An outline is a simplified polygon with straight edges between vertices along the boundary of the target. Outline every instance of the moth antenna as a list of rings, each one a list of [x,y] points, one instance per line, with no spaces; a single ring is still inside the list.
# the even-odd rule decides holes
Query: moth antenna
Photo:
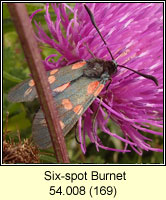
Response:
[[[114,58],[110,50],[107,46],[107,44],[102,35],[97,26],[93,15],[89,8],[88,8],[86,4],[84,4],[84,6],[88,13],[90,17],[92,23],[95,28],[100,36],[102,40],[106,46],[106,47],[108,51],[111,56],[112,60],[114,60]]]
[[[151,80],[155,82],[154,83],[158,86],[158,81],[154,76],[145,74],[134,70],[125,66],[117,64],[119,65],[116,65],[122,68],[125,68],[131,71],[132,71],[137,74],[143,77]]]
[[[95,129],[95,124],[97,116],[98,116],[99,110],[101,106],[102,102],[103,99],[101,97],[99,104],[99,105],[95,113],[93,121],[93,134]],[[95,136],[94,137],[95,139]]]
[[[89,48],[86,43],[85,45],[88,51],[95,60],[96,58],[96,57],[93,53]]]
[[[108,51],[111,56],[112,60],[115,61],[113,56],[110,50],[107,45],[107,44],[102,35],[97,26],[93,15],[89,8],[88,8],[86,4],[84,4],[84,6],[88,13],[90,17],[92,23],[95,28],[100,36],[102,40],[106,46],[106,47]],[[155,82],[154,83],[158,86],[158,81],[154,76],[145,74],[142,73],[129,68],[122,65],[117,65],[117,66],[128,69],[128,70],[132,71],[137,74],[143,77],[151,80]]]

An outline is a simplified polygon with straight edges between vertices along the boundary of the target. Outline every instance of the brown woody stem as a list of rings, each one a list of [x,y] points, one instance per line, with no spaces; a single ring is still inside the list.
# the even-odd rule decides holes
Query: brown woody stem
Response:
[[[51,90],[48,82],[47,77],[42,61],[40,53],[38,47],[37,42],[34,36],[35,35],[25,6],[23,3],[8,3],[8,7],[14,23],[20,39],[30,70],[33,78],[36,84],[36,87],[40,103],[41,103],[42,109],[45,115],[45,116],[49,130],[52,143],[56,156],[58,164],[59,163],[69,163],[68,155],[64,138],[59,122],[58,113],[56,109],[56,104],[53,98]]]

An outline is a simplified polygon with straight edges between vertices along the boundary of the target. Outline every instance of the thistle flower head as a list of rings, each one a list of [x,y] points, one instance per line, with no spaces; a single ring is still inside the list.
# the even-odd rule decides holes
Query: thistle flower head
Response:
[[[139,132],[146,132],[150,134],[162,135],[162,132],[155,131],[150,129],[151,125],[155,127],[162,127],[163,105],[163,38],[162,3],[88,3],[86,4],[94,15],[95,21],[107,44],[105,45],[91,22],[88,14],[82,3],[77,3],[73,9],[66,4],[51,4],[56,16],[56,20],[52,21],[49,11],[49,4],[46,4],[46,12],[45,17],[51,37],[46,34],[40,24],[35,22],[38,31],[37,38],[40,42],[47,44],[58,51],[61,55],[56,62],[50,59],[58,55],[52,54],[45,59],[44,63],[47,70],[63,67],[79,60],[88,60],[92,58],[89,49],[98,58],[106,60],[112,60],[106,47],[109,47],[114,58],[119,65],[123,65],[143,73],[155,76],[159,83],[158,87],[150,80],[142,77],[129,70],[119,67],[117,73],[113,76],[111,84],[108,82],[106,86],[93,103],[79,120],[79,135],[82,151],[86,152],[85,138],[86,134],[95,145],[98,151],[101,148],[108,150],[123,152],[127,152],[128,145],[141,156],[143,150],[162,151],[161,149],[153,148],[146,142],[151,140]],[[124,149],[122,150],[104,146],[98,136],[96,131],[99,127],[104,133],[116,138],[125,143]],[[123,133],[123,138],[116,133],[111,132],[108,127],[109,118],[115,122],[121,129]],[[92,117],[97,109],[97,114],[94,121]],[[84,118],[84,123],[81,122]]]

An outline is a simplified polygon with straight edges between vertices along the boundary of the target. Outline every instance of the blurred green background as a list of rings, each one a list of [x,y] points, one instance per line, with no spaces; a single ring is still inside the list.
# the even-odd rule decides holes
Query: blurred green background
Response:
[[[7,127],[7,133],[8,131],[7,139],[11,138],[18,142],[17,130],[19,130],[22,139],[27,138],[31,138],[31,133],[32,123],[34,115],[39,108],[39,104],[37,100],[33,102],[23,103],[12,103],[7,101],[7,95],[10,89],[17,84],[23,80],[29,77],[30,73],[15,29],[13,24],[6,4],[3,4],[3,130],[5,133],[6,127],[6,120],[7,112],[9,112]],[[80,145],[76,142],[74,130],[72,130],[66,137],[66,142],[69,155],[71,163],[97,163],[120,164],[126,164],[145,163],[149,164],[158,163],[163,163],[163,153],[153,152],[144,152],[142,156],[137,155],[134,151],[124,154],[115,152],[107,151],[101,149],[97,152],[94,144],[90,143],[89,139],[87,139],[87,153],[84,155],[81,150]],[[122,149],[124,144],[117,140],[108,136],[109,135],[99,132],[99,135],[105,145],[114,148],[118,148]],[[56,163],[56,159],[53,155],[52,149],[40,152],[40,159],[41,163]],[[162,148],[163,138],[158,136],[153,135],[146,133],[141,133],[154,140],[151,143],[152,147],[158,148]],[[45,5],[46,4],[40,3],[30,3],[26,5],[29,15],[39,8],[44,8]],[[44,17],[45,10],[44,9],[35,16],[35,20],[41,23],[46,32],[48,31]],[[42,55],[43,59],[52,53],[57,54],[54,49],[43,47]],[[110,130],[119,134],[122,135],[122,133],[118,127],[112,122],[110,122]],[[50,7],[50,12],[52,20],[55,20],[55,16],[54,12]],[[70,6],[74,6],[74,4],[70,4]]]

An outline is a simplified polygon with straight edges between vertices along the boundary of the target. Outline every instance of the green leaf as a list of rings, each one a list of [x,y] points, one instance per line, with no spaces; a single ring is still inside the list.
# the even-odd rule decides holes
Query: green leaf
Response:
[[[25,4],[27,9],[28,13],[32,13],[37,10],[39,9],[43,9],[44,10],[40,12],[46,13],[45,12],[45,3],[27,3]]]
[[[54,156],[44,155],[40,155],[40,159],[42,163],[57,163],[57,161],[55,157]]]
[[[19,113],[20,114],[14,116],[10,118],[9,117],[8,126],[8,131],[13,131],[22,130],[27,128],[31,126],[30,120],[26,118],[26,113],[24,112],[23,112]],[[5,130],[5,127],[4,128]]]
[[[12,82],[19,83],[23,80],[18,78],[14,76],[13,76],[8,73],[4,71],[3,74],[3,78]]]

